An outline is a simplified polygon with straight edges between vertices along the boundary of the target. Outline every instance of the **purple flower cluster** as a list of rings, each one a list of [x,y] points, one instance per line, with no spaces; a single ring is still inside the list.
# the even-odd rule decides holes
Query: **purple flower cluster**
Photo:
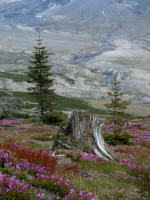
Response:
[[[131,175],[133,170],[134,172],[134,176],[136,172],[136,174],[138,177],[139,178],[143,179],[144,181],[147,180],[145,181],[150,181],[150,161],[149,164],[141,164],[134,160],[128,159],[122,159],[121,161],[120,159],[120,164],[122,164],[126,166],[127,166],[131,173]]]
[[[8,192],[18,193],[25,194],[30,197],[31,195],[32,197],[32,190],[33,190],[31,186],[23,181],[22,182],[18,180],[17,180],[15,176],[11,177],[9,177],[6,175],[0,173],[0,195],[2,195]],[[46,199],[45,198],[45,196],[41,191],[40,189],[36,195],[37,199],[42,200]],[[51,196],[49,196],[47,200],[51,200]]]
[[[73,189],[71,189],[69,194],[67,196],[66,194],[65,200],[75,200],[76,199],[81,200],[85,199],[86,200],[90,200],[88,199],[92,200],[96,200],[95,194],[94,196],[93,193],[89,192],[90,193],[86,193],[86,192],[81,190],[79,191],[78,192],[78,196],[77,198],[76,191]]]
[[[99,157],[92,153],[88,153],[80,151],[79,152],[82,160],[87,160],[92,162],[96,162],[95,163],[99,161]]]
[[[141,130],[142,129],[132,128],[134,129],[129,129],[128,131],[131,135],[132,137],[133,135],[134,140],[133,138],[133,142],[136,144],[139,144],[150,143],[150,132]]]
[[[99,161],[99,157],[92,153],[83,152],[82,150],[79,150],[75,151],[68,151],[68,155],[72,155],[73,157],[78,158],[82,160],[86,160],[97,163]]]
[[[40,130],[44,128],[42,126],[38,126],[28,125],[24,125],[26,126],[22,126],[21,128],[27,130],[32,130],[39,129]]]
[[[116,157],[119,159],[119,163],[122,165],[126,166],[129,170],[130,174],[133,174],[139,178],[140,178],[145,181],[150,181],[150,151],[148,150],[143,150],[142,147],[122,146],[116,146],[114,149]],[[144,156],[146,160],[140,161],[139,158],[140,154],[143,158]]]
[[[1,120],[0,123],[1,126],[12,126],[17,124],[21,124],[25,122],[25,120],[24,119],[21,119],[17,120]]]
[[[27,124],[29,125],[24,125],[19,128],[23,129],[27,131],[30,130],[37,130],[35,131],[39,130],[40,131],[44,129],[44,130],[49,131],[54,130],[57,128],[52,126],[51,127],[44,125],[45,126],[37,125],[33,125]]]
[[[94,193],[93,195],[93,193],[80,190],[75,186],[73,184],[70,180],[71,179],[65,179],[65,176],[60,178],[56,174],[55,177],[52,173],[52,175],[39,174],[37,174],[37,177],[39,181],[44,180],[45,180],[55,183],[55,185],[58,185],[67,189],[68,189],[68,193],[65,197],[65,200],[76,200],[74,199],[83,200],[96,200],[96,197]]]
[[[27,175],[29,172],[29,170],[33,172],[34,172],[35,176],[31,176],[29,177],[32,181],[36,180],[40,181],[39,182],[43,180],[55,184],[55,185],[68,190],[68,194],[66,195],[65,199],[85,199],[87,200],[96,199],[95,195],[91,193],[89,193],[85,191],[81,191],[77,188],[74,185],[70,180],[65,178],[65,176],[63,177],[59,177],[56,175],[50,173],[50,169],[45,167],[39,166],[34,164],[30,164],[27,160],[19,160],[19,162],[15,159],[13,157],[12,153],[9,151],[4,150],[0,150],[0,164],[4,163],[3,164],[5,168],[6,166],[8,170],[12,172],[17,170],[18,172],[20,171],[24,171]],[[44,194],[42,193],[38,193],[37,196],[40,200],[45,199]],[[72,195],[72,191],[74,191],[73,193],[73,197]],[[27,186],[29,185],[26,185],[27,189],[28,188]],[[49,199],[51,198],[50,196]]]
[[[10,178],[6,175],[0,173],[0,195],[4,194],[4,193],[12,191],[14,192],[18,192],[24,194],[28,194],[30,195],[31,186],[27,184],[23,181],[22,182],[18,181],[15,177],[10,177]]]

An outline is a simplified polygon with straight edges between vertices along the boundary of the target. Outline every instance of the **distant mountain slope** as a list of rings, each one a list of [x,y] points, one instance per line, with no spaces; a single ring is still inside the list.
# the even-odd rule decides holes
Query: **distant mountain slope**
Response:
[[[150,4],[150,0],[87,0],[25,0],[0,0],[0,15],[2,20],[8,23],[20,23],[33,25],[41,21],[47,25],[48,21],[50,23],[49,26],[50,28],[52,22],[57,24],[57,28],[62,28],[64,23],[64,28],[67,29],[67,24],[72,25],[72,28],[81,30],[85,29],[90,30],[95,32],[100,31],[100,32],[105,31],[111,32],[115,32],[128,29],[128,33],[134,34],[132,30],[130,30],[131,26],[132,25],[137,34],[144,31],[143,28],[144,25],[149,25]],[[57,23],[60,19],[61,23]]]
[[[69,2],[71,0],[1,0],[0,3],[0,15],[4,21],[8,22],[9,23],[11,22],[16,23],[26,23],[35,22],[36,20],[36,15],[39,13],[44,11],[48,9],[54,9],[54,7],[57,7],[62,6]]]
[[[150,21],[148,20],[150,15],[150,0],[85,0],[0,0],[0,21],[10,24],[25,24],[29,26],[40,26],[43,28],[54,29],[66,31],[87,31],[94,34],[101,34],[101,38],[108,39],[113,38],[124,37],[132,39],[141,39],[138,37],[142,37],[150,34],[149,30],[146,27],[150,26]]]
[[[118,77],[122,82],[122,86],[126,94],[126,98],[142,101],[148,103],[150,102],[150,33],[149,29],[150,25],[150,0],[0,0],[0,48],[1,54],[0,71],[11,71],[20,70],[25,71],[25,67],[29,61],[31,52],[37,36],[37,28],[40,28],[42,37],[44,38],[44,44],[48,47],[54,67],[54,71],[56,74],[56,86],[57,93],[64,95],[80,97],[97,98],[106,97],[113,77],[114,73],[118,72]],[[9,83],[7,88],[22,90],[23,85]],[[0,80],[2,87],[7,84]],[[72,80],[73,85],[67,80]],[[24,91],[28,85],[24,85]]]

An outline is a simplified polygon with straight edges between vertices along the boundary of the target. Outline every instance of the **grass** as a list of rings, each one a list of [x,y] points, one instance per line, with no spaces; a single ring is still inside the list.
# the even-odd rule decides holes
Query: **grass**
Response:
[[[98,172],[111,173],[118,171],[116,172],[121,173],[125,173],[127,172],[126,167],[120,165],[119,166],[117,162],[102,162],[104,163],[100,162],[98,165],[96,162],[96,164],[87,160],[82,160],[80,163],[80,168],[83,169],[89,170],[90,169],[94,170]]]
[[[52,141],[52,138],[51,138],[47,136],[48,137],[44,136],[32,136],[31,139],[42,141]]]
[[[147,104],[148,105],[144,104],[143,104],[139,102],[136,103],[132,102],[131,103],[128,107],[126,111],[128,116],[130,115],[132,117],[133,115],[133,117],[137,116],[136,117],[140,116],[145,117],[143,116],[147,117],[149,115],[150,111],[150,106]],[[105,100],[103,99],[99,100],[91,99],[86,99],[86,102],[92,107],[99,109],[104,109],[102,110],[106,109],[105,105],[103,105],[110,102],[110,101],[106,99]]]
[[[56,99],[56,103],[58,106],[58,108],[66,110],[79,110],[87,112],[92,114],[105,115],[111,115],[105,110],[107,109],[103,109],[95,108],[90,105],[85,101],[84,100],[75,98],[59,96],[57,94]],[[131,118],[134,116],[128,113],[125,113],[120,116],[127,118]]]
[[[106,110],[98,109],[92,107],[87,103],[83,100],[75,98],[59,96],[57,94],[56,99],[56,104],[57,104],[59,109],[70,110],[70,109],[73,110],[79,110],[88,112],[94,114],[99,114],[106,115],[108,114]]]
[[[16,82],[23,82],[28,80],[28,76],[23,74],[18,74],[7,72],[0,72],[0,76],[1,78],[5,78],[10,79]]]
[[[88,103],[81,99],[73,98],[69,97],[65,97],[57,95],[56,94],[55,100],[56,106],[58,109],[59,110],[78,110],[88,112],[92,114],[95,114],[108,115],[107,111],[103,109],[100,109],[94,108],[88,104]],[[18,98],[25,102],[28,102],[30,104],[29,108],[32,108],[36,102],[35,98],[27,92],[21,92],[15,91],[17,92],[12,92],[13,95]],[[1,91],[0,96],[3,96],[5,93],[5,91]],[[24,118],[26,118],[28,117],[26,114]],[[16,116],[19,117],[21,116]]]
[[[87,103],[83,100],[75,98],[64,97],[62,96],[56,95],[55,101],[56,103],[56,107],[57,105],[58,109],[63,110],[71,110],[69,109],[76,110],[82,110],[86,111],[90,113],[97,114],[108,114],[105,110],[99,109],[94,108],[88,105],[88,103]],[[31,101],[32,103],[36,102],[35,100],[29,93],[25,92],[13,92],[13,93],[16,97],[20,98],[25,101]]]
[[[53,134],[56,134],[57,130],[57,128],[56,127],[52,127],[48,125],[43,125],[43,128],[40,128],[40,124],[36,122],[34,124],[34,122],[30,120],[26,120],[23,124],[16,126],[18,127],[14,126],[6,127],[7,126],[1,127],[0,134],[0,142],[3,142],[13,140],[14,142],[14,139],[17,143],[22,144],[29,147],[33,149],[39,149],[43,147],[46,148],[50,148],[52,142],[50,142],[54,140],[51,138]],[[45,145],[45,142],[49,142],[47,143]]]
[[[135,188],[134,184],[131,181],[130,183],[127,181],[121,178],[110,177],[105,174],[102,175],[96,174],[96,178],[92,181],[87,181],[86,178],[79,177],[77,176],[72,178],[72,180],[75,184],[76,186],[82,190],[91,191],[95,193],[97,195],[98,199],[106,200],[110,200],[112,199],[108,197],[111,196],[113,196],[113,192],[121,190],[122,188],[126,188],[127,194],[128,192],[128,198],[129,196],[129,192],[133,190],[133,188]],[[121,197],[117,198],[114,199],[116,200],[125,200],[129,199],[126,197],[119,198]]]
[[[19,92],[15,91],[17,92],[12,92],[13,95],[23,100],[24,101],[29,101],[33,103],[37,102],[36,101],[34,97],[27,92]]]
[[[109,200],[127,200],[132,199],[132,195],[135,195],[136,191],[139,186],[136,182],[137,181],[131,180],[129,182],[129,180],[125,178],[128,176],[128,170],[125,166],[121,165],[119,165],[117,160],[112,161],[114,162],[99,161],[98,163],[94,163],[90,161],[86,160],[81,160],[79,163],[79,169],[81,170],[80,175],[75,175],[71,177],[71,179],[77,187],[81,190],[91,191],[95,193],[98,198],[98,199]],[[125,192],[122,190],[125,189]],[[112,197],[115,196],[115,198]]]
[[[74,98],[70,97],[66,97],[57,95],[55,96],[55,100],[56,108],[59,110],[64,110],[68,111],[73,110],[71,111],[75,110],[91,113],[89,114],[105,115],[109,115],[109,113],[105,110],[107,109],[101,109],[92,107],[90,104],[82,99]],[[26,102],[26,103],[23,108],[23,109],[30,110],[36,106],[36,100],[32,95],[27,92],[21,92],[15,91],[17,92],[12,92],[10,91],[14,96],[20,99],[24,102]],[[28,113],[24,114],[18,113],[18,114],[14,112],[12,115],[16,118],[21,118],[19,117],[25,118],[29,118],[29,114]],[[129,118],[133,117],[133,115],[126,113],[121,116],[123,117]],[[5,93],[5,91],[1,91],[0,94],[0,96],[3,96]]]
[[[33,149],[41,149],[43,147],[41,146],[43,145],[32,142],[27,142],[23,144]]]

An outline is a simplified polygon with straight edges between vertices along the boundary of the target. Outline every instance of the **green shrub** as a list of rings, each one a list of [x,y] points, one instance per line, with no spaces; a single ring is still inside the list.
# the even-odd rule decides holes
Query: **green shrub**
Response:
[[[119,133],[115,135],[114,135],[107,133],[104,134],[104,138],[106,142],[107,143],[114,146],[117,145],[130,145],[132,144],[131,139],[132,138],[134,138],[127,132],[122,132],[124,133]]]
[[[28,172],[28,174],[33,176],[36,177],[37,172],[31,169],[29,169]]]
[[[16,178],[22,181],[22,180],[27,181],[28,179],[27,174],[25,172],[21,171],[20,172],[16,174]]]
[[[8,114],[7,119],[19,119],[17,118],[29,119],[30,117],[31,116],[26,113],[23,113],[11,111],[9,111]]]
[[[55,112],[51,114],[45,114],[44,119],[44,123],[48,124],[57,125],[63,125],[65,121],[66,115],[61,112]]]
[[[0,167],[0,172],[2,172],[4,174],[8,174],[10,176],[14,175],[13,174],[13,172],[9,170],[9,169],[5,167],[4,169],[4,167]]]

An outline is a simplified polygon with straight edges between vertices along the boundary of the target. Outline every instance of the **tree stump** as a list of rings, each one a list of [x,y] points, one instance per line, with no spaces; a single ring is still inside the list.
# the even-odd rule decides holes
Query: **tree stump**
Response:
[[[86,151],[90,152],[94,152],[97,156],[102,158],[105,159],[112,159],[112,157],[104,141],[103,137],[101,133],[101,126],[99,121],[92,115],[86,114],[88,113],[73,112],[73,113],[64,131],[65,134],[67,138],[67,141],[65,141],[65,144],[70,144],[68,145],[77,148],[79,148]],[[61,133],[60,135],[59,139],[61,137]]]

